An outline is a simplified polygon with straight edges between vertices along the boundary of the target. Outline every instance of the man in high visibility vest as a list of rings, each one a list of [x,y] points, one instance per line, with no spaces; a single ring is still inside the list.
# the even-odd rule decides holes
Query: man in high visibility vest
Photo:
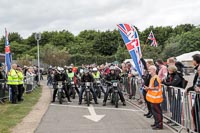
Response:
[[[67,75],[70,80],[70,82],[73,81],[75,85],[75,89],[78,95],[79,95],[78,84],[77,86],[78,79],[78,75],[77,77],[76,73],[74,73],[71,66],[68,68],[68,70]],[[68,88],[71,88],[73,86],[70,84],[69,83]],[[75,99],[75,97],[72,98]],[[69,95],[71,95],[70,93]]]
[[[23,101],[23,98],[22,98],[24,91],[23,83],[24,79],[24,74],[23,76],[22,68],[21,67],[17,65],[17,72],[16,70],[18,77],[18,97],[17,95],[18,101]]]
[[[154,65],[150,66],[148,70],[151,75],[151,77],[150,82],[148,87],[146,86],[145,85],[145,89],[147,92],[146,96],[147,102],[148,100],[151,104],[151,108],[153,116],[155,121],[153,125],[151,125],[152,129],[154,130],[158,130],[163,129],[163,116],[161,106],[162,100],[163,102],[162,91],[162,87],[160,78],[156,74],[156,70],[157,70],[156,66],[152,66]]]
[[[11,69],[8,73],[8,78],[7,83],[11,88],[11,94],[12,92],[11,101],[14,105],[15,104],[17,103],[17,99],[18,89],[18,76],[16,71],[17,67],[17,64],[12,64],[12,68]]]
[[[93,71],[92,74],[93,77],[95,81],[98,80],[100,80],[101,76],[101,75],[97,68],[95,66],[92,71]],[[100,88],[104,94],[105,96],[105,91],[101,85]]]

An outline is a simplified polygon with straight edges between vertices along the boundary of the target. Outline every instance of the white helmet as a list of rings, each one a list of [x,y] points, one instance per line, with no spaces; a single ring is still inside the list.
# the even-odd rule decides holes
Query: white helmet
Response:
[[[61,67],[57,67],[58,72],[59,71],[63,71],[64,69]]]
[[[110,66],[110,70],[115,70],[115,66]]]
[[[96,67],[94,67],[93,70],[94,72],[98,71]]]

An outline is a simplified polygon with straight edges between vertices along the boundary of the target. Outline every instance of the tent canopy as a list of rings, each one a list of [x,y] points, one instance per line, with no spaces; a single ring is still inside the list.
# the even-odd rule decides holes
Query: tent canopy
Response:
[[[200,51],[196,51],[192,52],[186,53],[176,57],[177,61],[192,61],[193,60],[192,56],[196,54],[200,54]]]

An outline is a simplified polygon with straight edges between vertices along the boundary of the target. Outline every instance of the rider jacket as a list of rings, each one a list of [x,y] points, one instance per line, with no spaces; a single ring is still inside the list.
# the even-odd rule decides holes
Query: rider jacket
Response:
[[[58,81],[64,81],[68,79],[68,76],[66,74],[62,73],[58,73],[56,72],[54,76],[54,80],[55,82]]]
[[[94,79],[92,75],[90,74],[89,73],[86,77],[85,73],[81,78],[81,82],[94,82]]]
[[[120,80],[121,78],[119,75],[114,73],[115,74],[111,74],[111,73],[107,75],[106,75],[105,79],[108,81],[115,80]]]

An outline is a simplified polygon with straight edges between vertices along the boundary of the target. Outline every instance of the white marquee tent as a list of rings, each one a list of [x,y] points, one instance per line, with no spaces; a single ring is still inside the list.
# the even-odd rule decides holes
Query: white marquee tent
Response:
[[[193,61],[192,56],[196,54],[200,54],[200,51],[193,51],[195,52],[186,53],[176,57],[177,61],[185,62],[186,61],[192,61],[192,59]]]

